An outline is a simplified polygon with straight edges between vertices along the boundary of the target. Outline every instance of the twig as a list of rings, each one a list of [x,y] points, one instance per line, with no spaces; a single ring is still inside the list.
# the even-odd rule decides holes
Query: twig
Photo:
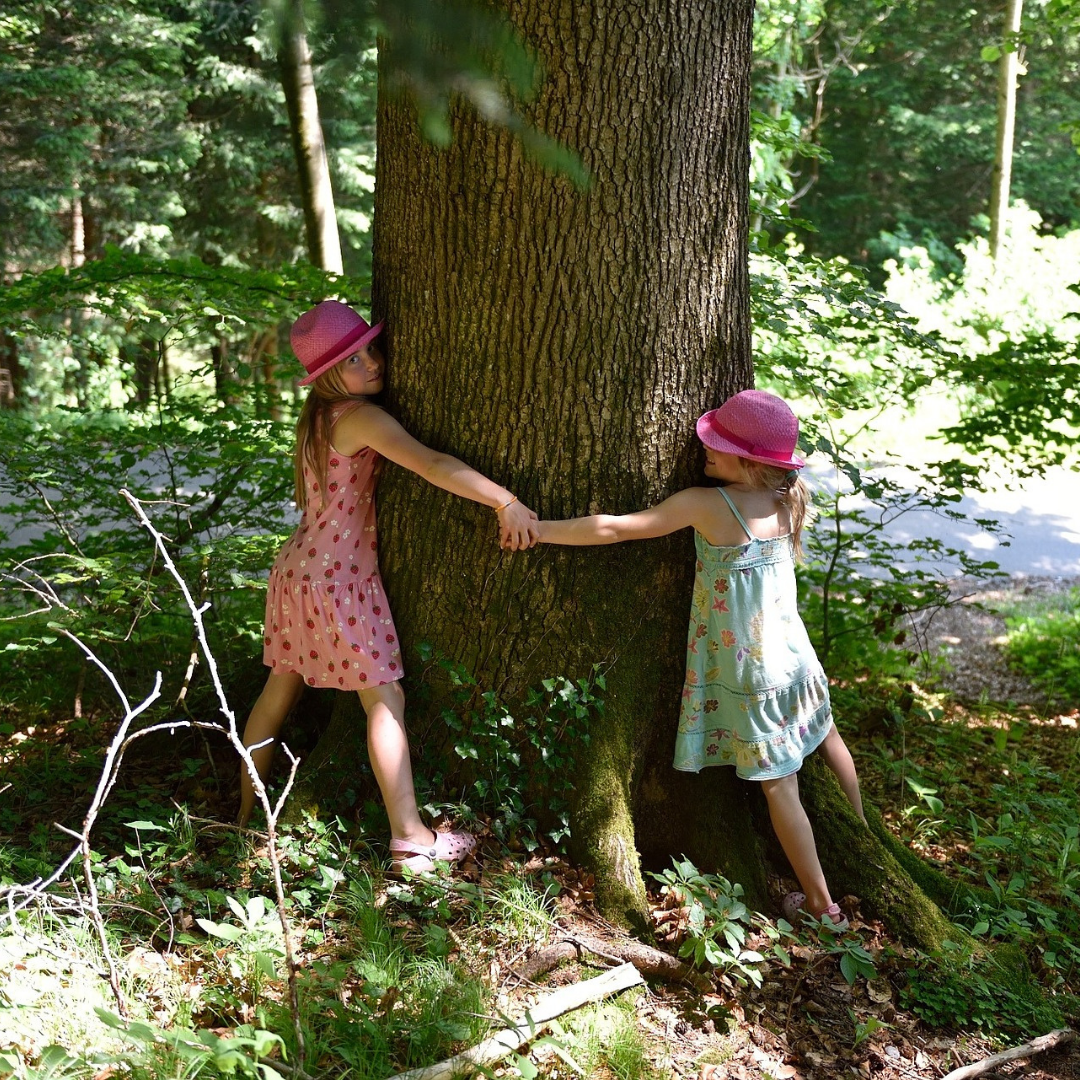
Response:
[[[45,896],[45,892],[81,854],[89,898],[88,906],[80,900],[78,910],[93,921],[109,971],[109,981],[121,1015],[128,1014],[108,942],[92,868],[90,836],[98,815],[117,778],[125,749],[136,739],[158,731],[182,728],[209,730],[225,734],[241,758],[250,775],[255,793],[266,814],[269,857],[273,873],[278,918],[281,923],[296,1048],[293,1066],[294,1075],[304,1076],[304,1035],[300,1017],[298,979],[286,903],[276,827],[284,804],[293,786],[299,760],[283,747],[292,765],[279,801],[274,806],[237,728],[235,715],[228,703],[213,654],[207,641],[203,616],[210,603],[204,600],[197,604],[165,545],[164,537],[147,516],[140,502],[124,488],[121,493],[152,537],[165,566],[178,585],[192,617],[198,645],[212,679],[221,712],[228,723],[173,719],[130,733],[131,723],[160,696],[161,674],[157,671],[153,691],[134,708],[113,672],[77,636],[62,628],[59,632],[70,639],[104,674],[121,702],[125,716],[108,749],[100,779],[80,832],[56,826],[80,842],[48,879],[37,878],[31,884],[0,888],[0,898],[7,906],[0,919],[15,922],[17,913]],[[34,571],[44,587],[30,587],[46,604],[63,606],[49,584]]]
[[[989,1073],[1002,1064],[1016,1060],[1028,1058],[1051,1049],[1068,1044],[1077,1038],[1077,1033],[1071,1029],[1065,1028],[1048,1033],[1020,1046],[993,1055],[982,1060],[953,1070],[944,1076],[941,1080],[964,1080]]]
[[[204,658],[217,695],[220,709],[228,722],[225,731],[248,771],[255,792],[264,810],[267,822],[268,854],[274,879],[277,914],[282,927],[284,951],[296,1048],[295,1065],[302,1072],[305,1064],[305,1042],[300,1012],[297,967],[291,939],[291,929],[287,911],[276,828],[283,805],[293,786],[299,760],[283,747],[290,760],[290,772],[276,806],[271,805],[268,793],[251,756],[238,731],[235,714],[229,705],[215,660],[207,639],[203,615],[210,605],[206,599],[197,604],[186,582],[173,561],[161,533],[151,522],[138,499],[125,488],[119,492],[133,509],[140,522],[152,536],[166,568],[179,587],[192,617],[200,650]]]
[[[100,911],[98,890],[93,873],[92,855],[89,838],[98,815],[115,781],[119,766],[120,746],[126,738],[132,722],[160,696],[161,674],[156,672],[153,689],[139,705],[133,708],[113,673],[88,646],[65,628],[60,633],[75,643],[109,680],[120,699],[125,711],[125,716],[107,751],[104,769],[84,820],[81,834],[67,829],[62,830],[78,839],[82,855],[83,873],[90,901],[89,910],[109,973],[109,982],[121,1016],[126,1017],[126,1007],[108,940],[105,923]]]
[[[444,1080],[481,1070],[502,1059],[536,1037],[551,1020],[566,1012],[644,982],[643,978],[633,964],[628,963],[611,969],[592,979],[561,988],[541,999],[510,1027],[472,1048],[439,1063],[395,1075],[389,1080]]]

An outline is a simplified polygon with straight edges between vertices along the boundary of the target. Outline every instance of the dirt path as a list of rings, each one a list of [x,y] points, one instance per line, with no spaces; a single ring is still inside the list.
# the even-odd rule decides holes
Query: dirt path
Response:
[[[1073,578],[1015,575],[1003,583],[992,585],[958,578],[952,586],[952,593],[960,602],[935,612],[918,623],[918,630],[934,655],[942,657],[948,663],[940,675],[941,686],[962,701],[971,702],[982,700],[1013,703],[1041,709],[1046,706],[1046,695],[1026,679],[1008,669],[1001,648],[1006,629],[1005,618],[997,613],[1002,604],[1025,596],[1067,593],[1070,588],[1080,587],[1080,578]]]

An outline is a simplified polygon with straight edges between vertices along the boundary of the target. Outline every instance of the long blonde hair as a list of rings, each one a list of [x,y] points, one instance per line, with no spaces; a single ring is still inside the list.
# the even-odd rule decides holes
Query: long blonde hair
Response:
[[[745,484],[755,490],[774,491],[788,511],[791,521],[791,536],[796,559],[802,563],[804,557],[801,536],[804,525],[809,523],[812,515],[810,490],[798,471],[740,458]]]
[[[305,468],[319,479],[320,502],[325,503],[333,408],[339,403],[350,401],[362,404],[366,398],[349,394],[344,383],[341,364],[336,364],[311,383],[309,392],[296,425],[296,441],[294,455],[294,489],[296,506],[302,511],[307,508],[307,491],[304,479]]]

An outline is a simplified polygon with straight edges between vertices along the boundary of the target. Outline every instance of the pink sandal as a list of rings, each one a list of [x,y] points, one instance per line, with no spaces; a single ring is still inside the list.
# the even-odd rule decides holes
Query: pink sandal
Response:
[[[800,892],[791,892],[784,897],[781,907],[784,918],[794,926],[798,925],[801,915],[805,910],[806,896]],[[827,916],[835,932],[843,932],[850,928],[850,922],[844,914],[838,904],[834,903],[817,913],[809,913],[820,922],[824,922]]]
[[[465,832],[441,832],[433,830],[435,838],[433,845],[418,845],[404,839],[391,839],[389,847],[392,855],[391,872],[399,874],[407,869],[413,873],[433,872],[435,861],[458,862],[466,858],[476,847],[476,840],[472,835]]]

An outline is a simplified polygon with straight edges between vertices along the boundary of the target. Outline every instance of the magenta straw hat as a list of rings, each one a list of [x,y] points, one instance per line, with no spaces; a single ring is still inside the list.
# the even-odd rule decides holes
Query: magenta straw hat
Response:
[[[780,467],[800,469],[806,461],[794,453],[798,436],[798,420],[784,400],[766,391],[747,390],[734,395],[718,408],[702,415],[696,423],[697,436],[706,447],[753,461]]]
[[[384,325],[381,321],[373,327],[347,305],[333,300],[326,300],[307,311],[296,320],[291,329],[291,344],[294,352],[308,374],[298,382],[305,386],[339,362],[357,352],[376,338]]]

